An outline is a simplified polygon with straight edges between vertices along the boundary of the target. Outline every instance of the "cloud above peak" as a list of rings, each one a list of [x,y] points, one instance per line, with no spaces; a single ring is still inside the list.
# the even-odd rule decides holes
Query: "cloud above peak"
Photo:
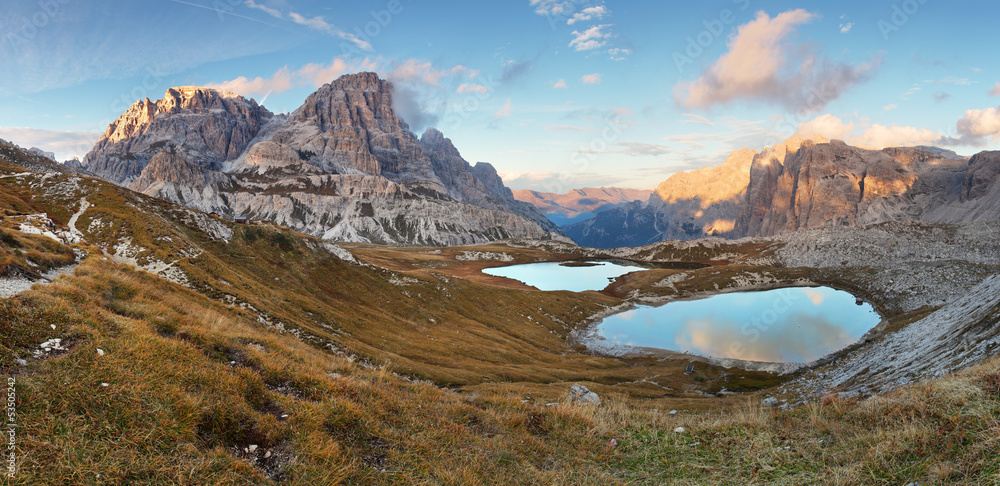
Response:
[[[996,140],[1000,139],[1000,107],[995,108],[977,109],[967,110],[963,116],[956,122],[956,128],[961,137],[962,141],[969,145],[984,145],[988,139]]]
[[[285,66],[279,69],[269,77],[256,77],[252,79],[242,76],[227,81],[203,84],[205,87],[223,90],[245,96],[265,96],[271,93],[280,93],[296,87],[305,86],[316,88],[332,81],[340,76],[351,72],[372,71],[377,69],[378,64],[376,60],[368,59],[347,61],[343,58],[336,58],[330,64],[310,63],[296,70],[292,70]]]
[[[803,9],[796,9],[781,13],[773,18],[763,11],[758,12],[755,19],[739,27],[736,34],[729,39],[727,52],[707,68],[698,79],[690,82],[681,81],[673,88],[676,104],[689,109],[704,109],[739,101],[777,103],[796,113],[809,113],[818,111],[851,87],[868,79],[881,63],[881,55],[859,65],[840,63],[823,58],[810,45],[793,43],[789,38],[796,28],[813,20],[818,16]]]
[[[799,124],[797,134],[805,137],[817,134],[831,140],[838,139],[852,145],[874,149],[881,149],[886,147],[928,145],[950,145],[954,144],[941,133],[910,126],[869,124],[863,120],[859,122],[853,121],[846,122],[836,116],[829,114],[823,114],[803,123]]]

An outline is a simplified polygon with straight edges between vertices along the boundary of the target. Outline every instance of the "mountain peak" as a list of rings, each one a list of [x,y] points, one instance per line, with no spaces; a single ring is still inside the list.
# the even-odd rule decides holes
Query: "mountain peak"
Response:
[[[352,89],[366,91],[375,91],[392,92],[392,83],[382,79],[374,72],[358,72],[360,73],[346,74],[339,77],[324,86],[329,86],[335,89]]]

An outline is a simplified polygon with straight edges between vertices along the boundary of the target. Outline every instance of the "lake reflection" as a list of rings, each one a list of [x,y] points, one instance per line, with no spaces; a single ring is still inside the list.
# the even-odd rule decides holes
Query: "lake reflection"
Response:
[[[592,290],[602,290],[610,284],[610,280],[634,271],[645,270],[641,267],[621,265],[603,261],[591,262],[547,262],[488,268],[482,271],[487,274],[514,279],[544,291],[550,291],[563,290],[577,292]]]
[[[605,339],[620,344],[685,352],[712,357],[771,362],[810,362],[852,344],[881,321],[870,304],[857,305],[855,297],[846,292],[821,287],[817,288],[788,288],[762,292],[746,292],[722,294],[699,300],[674,302],[658,307],[645,306],[608,317],[598,324],[598,331]]]

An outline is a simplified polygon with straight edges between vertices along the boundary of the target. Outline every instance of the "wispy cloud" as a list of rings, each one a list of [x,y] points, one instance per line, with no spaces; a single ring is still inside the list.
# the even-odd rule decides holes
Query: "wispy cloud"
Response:
[[[926,81],[927,83],[931,83],[939,85],[947,84],[949,85],[964,86],[968,86],[974,83],[974,82],[967,78],[962,78],[955,76],[950,76],[937,80]]]
[[[1000,96],[1000,82],[997,82],[994,86],[989,92],[989,95],[994,96]]]
[[[697,114],[685,113],[681,115],[688,118],[681,123],[684,124],[698,124],[710,126],[714,126],[716,125],[705,117]]]
[[[565,79],[560,79],[552,84],[553,89],[565,89],[568,87],[566,82]],[[1000,86],[1000,83],[998,83],[998,86]]]
[[[547,130],[561,132],[569,131],[572,132],[588,132],[597,131],[597,129],[591,127],[587,127],[568,125],[551,125],[546,127]]]
[[[418,82],[435,87],[440,86],[440,81],[444,78],[468,72],[470,70],[463,65],[458,65],[445,69],[439,69],[434,67],[430,61],[415,59],[410,59],[399,64],[395,65],[387,75],[390,80],[406,82]]]
[[[592,74],[588,74],[581,77],[581,82],[585,84],[600,84],[602,80],[602,75],[597,73]]]
[[[326,21],[322,16],[308,17],[296,12],[291,11],[284,13],[277,9],[269,7],[265,5],[258,4],[251,0],[246,0],[245,5],[253,9],[259,10],[277,19],[287,19],[297,24],[305,26],[313,30],[333,36],[352,43],[360,49],[364,51],[372,51],[373,47],[369,42],[360,38],[354,34],[345,31]],[[173,0],[172,1],[179,2],[179,0]]]
[[[512,99],[508,98],[505,103],[494,115],[497,120],[501,120],[510,117],[512,114],[512,107],[511,100]]]
[[[894,110],[899,107],[895,104],[888,104],[890,105],[886,105],[883,107],[883,111],[890,111]]]
[[[728,43],[729,51],[704,70],[700,78],[690,82],[679,82],[674,89],[675,101],[685,108],[706,108],[738,101],[749,101],[777,103],[797,112],[806,113],[817,111],[851,87],[868,79],[881,62],[880,55],[861,65],[837,63],[823,58],[807,44],[794,44],[788,40],[796,28],[815,19],[816,15],[801,9],[784,12],[771,19],[765,12],[758,12],[756,19],[741,26]]]
[[[484,94],[488,93],[488,88],[485,86],[472,83],[463,83],[456,88],[456,93],[475,93]]]
[[[840,33],[844,34],[849,33],[852,29],[854,25],[854,23],[850,22],[846,22],[848,23],[842,24],[840,26]]]
[[[612,152],[633,156],[661,156],[672,152],[667,145],[649,143],[633,142],[618,142],[613,145],[618,148]]]
[[[207,6],[191,2],[179,0],[170,0],[171,2],[208,10],[215,12],[219,15],[227,15],[271,26],[275,26],[273,24],[250,17],[239,14],[229,10],[217,8],[214,6]]]

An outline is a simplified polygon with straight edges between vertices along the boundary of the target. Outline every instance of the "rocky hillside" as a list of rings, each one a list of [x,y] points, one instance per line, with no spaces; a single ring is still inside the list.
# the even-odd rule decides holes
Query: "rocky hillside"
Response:
[[[966,176],[978,169],[964,160],[943,158],[940,154],[917,148],[889,148],[882,150],[868,150],[850,146],[840,141],[821,144],[806,143],[798,152],[782,161],[766,157],[754,159],[746,199],[737,218],[736,234],[743,236],[768,236],[790,231],[828,226],[849,226],[899,220],[933,220],[943,222],[954,222],[964,217],[965,209],[949,208],[960,201]],[[985,195],[988,183],[977,185],[977,197]]]
[[[273,221],[330,240],[397,244],[450,245],[482,242],[512,237],[545,238],[559,235],[559,229],[526,203],[517,201],[489,163],[468,164],[445,135],[431,128],[419,140],[393,111],[393,86],[370,72],[344,76],[320,88],[290,115],[274,115],[250,100],[225,92],[202,88],[172,88],[161,101],[139,101],[111,125],[84,162],[87,169],[106,179],[137,191],[208,212]]]
[[[749,236],[772,236],[791,231],[836,226],[857,226],[892,221],[921,221],[951,223],[995,220],[1000,213],[1000,188],[995,182],[1000,170],[1000,152],[983,152],[967,160],[950,151],[925,147],[872,150],[849,146],[841,141],[828,142],[817,135],[807,139],[794,137],[774,147],[767,147],[759,153],[744,149],[732,153],[721,166],[676,174],[660,185],[649,201],[633,203],[598,215],[594,219],[564,228],[566,234],[582,245],[603,248],[638,246],[668,239],[688,240],[711,236],[734,238]]]
[[[799,137],[793,137],[773,147],[767,147],[759,154],[751,149],[742,149],[731,153],[721,165],[688,172],[678,172],[660,184],[648,200],[634,202],[598,215],[591,220],[569,226],[564,229],[568,235],[581,245],[602,248],[645,245],[668,239],[688,240],[711,236],[731,236],[750,181],[751,166],[758,155],[782,161],[787,153],[794,153],[805,140]],[[812,136],[818,140],[825,140],[818,136]]]
[[[514,191],[514,197],[521,201],[531,204],[555,223],[561,226],[579,222],[591,218],[597,213],[635,201],[645,201],[653,192],[649,190],[645,190],[611,187],[574,189],[564,194],[547,193],[528,190]]]
[[[31,170],[44,173],[81,174],[85,173],[85,171],[66,165],[58,163],[52,158],[50,153],[46,153],[36,148],[25,149],[12,142],[0,139],[0,167],[7,166],[10,164]]]

